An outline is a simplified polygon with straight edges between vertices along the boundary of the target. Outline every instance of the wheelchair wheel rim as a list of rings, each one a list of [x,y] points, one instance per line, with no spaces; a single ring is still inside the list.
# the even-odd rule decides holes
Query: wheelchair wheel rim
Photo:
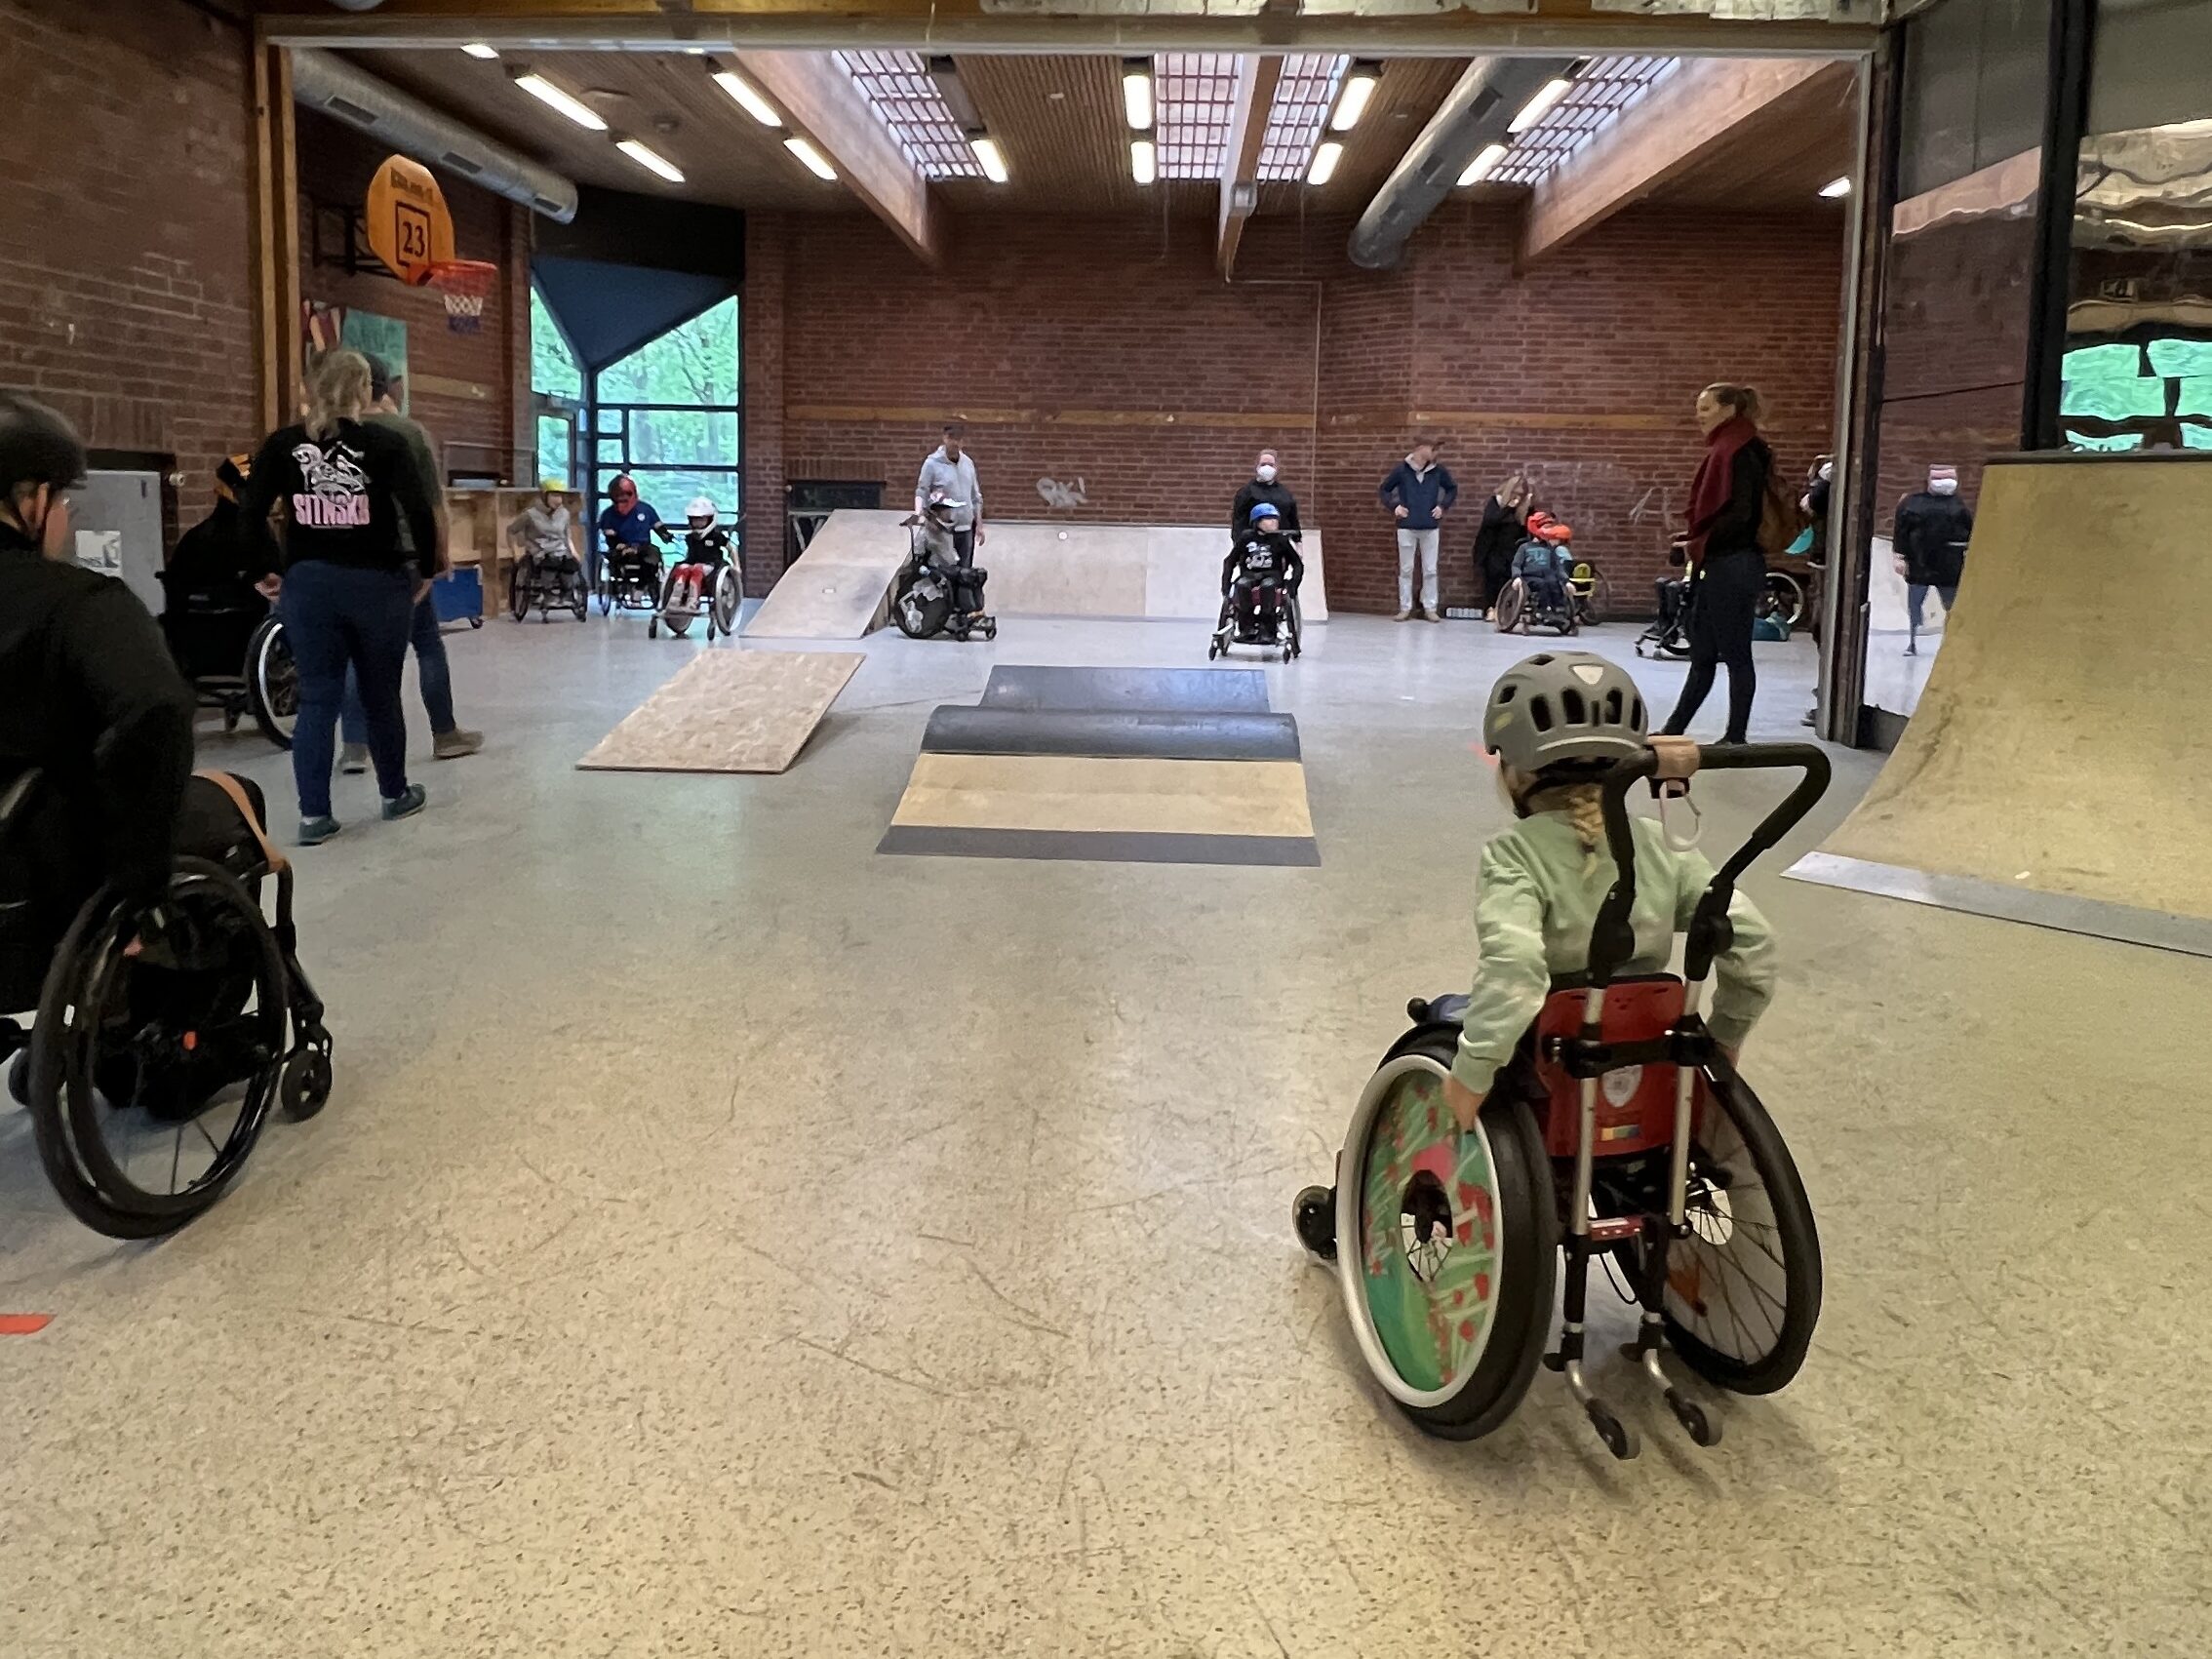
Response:
[[[1339,1270],[1360,1346],[1379,1383],[1398,1401],[1412,1406],[1434,1406],[1452,1400],[1471,1380],[1491,1337],[1500,1289],[1499,1197],[1487,1129],[1462,1134],[1443,1100],[1444,1070],[1432,1059],[1418,1054],[1402,1056],[1378,1070],[1363,1095],[1347,1150],[1354,1159],[1339,1186]]]
[[[260,700],[272,723],[289,738],[294,731],[298,710],[298,689],[296,664],[282,625],[266,629],[257,651],[256,683]]]
[[[1747,1365],[1763,1362],[1781,1340],[1788,1296],[1786,1246],[1771,1200],[1745,1140],[1730,1115],[1709,1100],[1703,1111],[1693,1145],[1686,1235],[1670,1247],[1665,1307],[1676,1323],[1717,1354]]]

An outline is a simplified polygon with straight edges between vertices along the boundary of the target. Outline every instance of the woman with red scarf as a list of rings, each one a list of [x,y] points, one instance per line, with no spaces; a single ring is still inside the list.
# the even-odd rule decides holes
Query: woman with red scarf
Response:
[[[1688,513],[1688,556],[1695,585],[1688,634],[1691,663],[1679,698],[1662,731],[1681,736],[1712,687],[1718,664],[1728,665],[1729,709],[1724,742],[1745,743],[1756,683],[1752,645],[1756,609],[1767,575],[1759,536],[1772,467],[1772,453],[1756,431],[1760,400],[1752,388],[1716,382],[1699,393],[1695,414],[1708,445],[1693,483]]]

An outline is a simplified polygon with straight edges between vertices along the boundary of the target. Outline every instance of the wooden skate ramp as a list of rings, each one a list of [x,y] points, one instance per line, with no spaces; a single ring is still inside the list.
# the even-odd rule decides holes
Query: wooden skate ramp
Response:
[[[860,639],[886,618],[889,586],[909,548],[909,533],[900,524],[907,513],[897,510],[840,509],[829,516],[801,556],[787,569],[739,633],[748,638]]]
[[[789,768],[864,658],[861,654],[767,651],[701,651],[577,764],[583,770],[733,772],[781,772]]]
[[[2182,919],[2212,920],[2212,863],[2203,842],[2212,818],[2212,715],[2206,695],[2212,630],[2212,457],[2030,457],[1991,464],[1985,475],[1957,610],[1914,719],[1872,789],[1821,850],[1791,872],[1808,879],[2172,948],[2212,933]],[[1838,861],[1945,878],[1916,885]]]

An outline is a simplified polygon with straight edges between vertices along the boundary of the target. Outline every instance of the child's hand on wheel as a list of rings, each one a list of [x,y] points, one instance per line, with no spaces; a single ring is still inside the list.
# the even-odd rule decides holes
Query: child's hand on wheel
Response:
[[[1466,1086],[1455,1076],[1447,1076],[1444,1091],[1445,1101],[1463,1132],[1472,1132],[1476,1127],[1483,1097]]]

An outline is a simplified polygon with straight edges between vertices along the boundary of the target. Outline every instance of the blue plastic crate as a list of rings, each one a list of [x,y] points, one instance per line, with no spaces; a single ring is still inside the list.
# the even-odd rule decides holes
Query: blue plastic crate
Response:
[[[433,582],[431,592],[433,606],[441,623],[481,618],[484,613],[484,591],[480,573],[475,567],[458,567]]]

